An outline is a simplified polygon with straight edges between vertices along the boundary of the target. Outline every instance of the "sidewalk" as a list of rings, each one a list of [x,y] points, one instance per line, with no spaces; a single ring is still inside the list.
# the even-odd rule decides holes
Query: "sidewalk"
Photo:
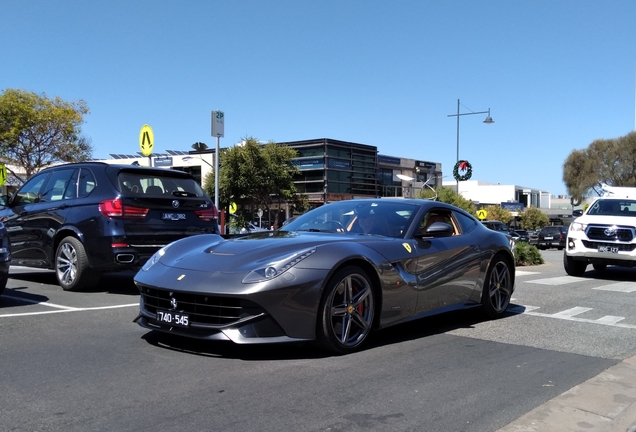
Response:
[[[498,430],[497,432],[608,432],[636,432],[636,356],[625,360],[596,376],[569,390],[522,416],[513,422]]]

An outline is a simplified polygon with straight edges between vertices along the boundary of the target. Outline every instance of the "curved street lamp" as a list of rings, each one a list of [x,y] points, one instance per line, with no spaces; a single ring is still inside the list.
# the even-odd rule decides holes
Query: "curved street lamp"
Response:
[[[459,134],[460,116],[468,115],[481,114],[488,114],[483,122],[484,124],[491,124],[495,122],[490,115],[490,108],[486,111],[473,112],[465,113],[460,113],[460,98],[457,101],[457,114],[446,115],[449,117],[453,117],[453,116],[457,117],[456,125],[456,162],[459,162],[459,141],[460,143]],[[457,184],[457,188],[456,190],[459,194],[459,181],[456,180]]]

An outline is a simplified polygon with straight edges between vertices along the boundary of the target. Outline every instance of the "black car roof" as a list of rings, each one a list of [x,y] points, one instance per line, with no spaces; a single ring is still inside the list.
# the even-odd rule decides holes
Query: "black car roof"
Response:
[[[68,168],[83,167],[103,167],[107,169],[113,169],[118,171],[137,172],[142,172],[169,173],[169,175],[178,176],[189,178],[193,177],[188,173],[183,171],[167,168],[163,168],[126,164],[111,164],[99,161],[84,161],[82,162],[73,162],[50,166],[40,171],[43,172],[55,169],[70,167]]]

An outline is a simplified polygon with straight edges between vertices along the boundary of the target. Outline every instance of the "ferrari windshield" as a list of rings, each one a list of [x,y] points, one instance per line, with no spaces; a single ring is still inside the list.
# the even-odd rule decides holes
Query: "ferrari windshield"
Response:
[[[403,237],[418,207],[410,203],[370,199],[368,200],[348,200],[327,204],[312,210],[298,217],[288,224],[283,226],[279,231],[307,231],[322,232],[351,233],[392,237]]]

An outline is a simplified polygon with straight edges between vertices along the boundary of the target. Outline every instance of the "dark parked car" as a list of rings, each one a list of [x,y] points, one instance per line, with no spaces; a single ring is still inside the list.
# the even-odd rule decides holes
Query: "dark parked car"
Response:
[[[516,229],[518,230],[514,230],[515,232],[519,237],[517,241],[525,242],[529,242],[529,231],[521,229]]]
[[[317,340],[322,348],[343,354],[358,349],[373,329],[386,327],[436,313],[480,306],[488,317],[497,318],[505,313],[514,290],[515,266],[508,236],[486,228],[475,218],[457,207],[430,200],[381,198],[346,200],[327,204],[307,212],[275,231],[261,232],[225,239],[217,235],[200,235],[176,241],[157,252],[134,277],[140,292],[140,313],[135,321],[144,328],[199,339],[232,341],[236,343],[269,343]]]
[[[511,237],[510,238],[511,247],[514,247],[514,244],[519,240],[520,236],[516,232],[503,222],[495,220],[489,221],[482,221],[483,225],[492,230],[501,232]]]
[[[7,231],[3,223],[0,221],[0,295],[2,294],[6,286],[8,278],[10,262],[11,255],[10,254],[10,243]]]
[[[175,170],[124,165],[112,165],[100,162],[87,162],[50,167],[31,177],[14,195],[3,200],[4,207],[0,207],[0,221],[5,224],[11,240],[12,264],[50,269],[54,269],[60,285],[66,290],[80,290],[95,283],[101,273],[129,269],[139,269],[154,252],[172,241],[196,234],[219,233],[217,208],[194,179],[187,173]]]
[[[548,226],[541,229],[538,234],[537,243],[537,247],[540,249],[545,249],[554,247],[560,250],[564,249],[566,244],[567,232],[567,227],[563,226]]]

